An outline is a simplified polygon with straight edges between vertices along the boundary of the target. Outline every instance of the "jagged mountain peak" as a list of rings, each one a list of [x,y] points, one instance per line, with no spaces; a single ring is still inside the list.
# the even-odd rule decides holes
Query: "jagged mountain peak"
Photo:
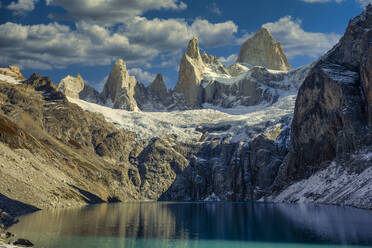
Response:
[[[120,58],[115,62],[114,66],[118,66],[122,68],[125,68],[126,70],[126,62],[121,58]]]
[[[125,109],[131,111],[137,111],[138,107],[134,98],[134,89],[137,83],[135,76],[131,76],[127,70],[126,64],[123,59],[118,59],[114,65],[104,86],[103,92],[101,94],[101,98],[106,104],[110,103],[116,108]]]
[[[83,79],[80,74],[77,74],[76,77],[69,75],[64,78],[58,83],[57,90],[62,92],[67,96],[73,98],[79,98],[79,94],[84,88],[85,84]]]
[[[267,37],[273,40],[274,42],[274,39],[271,34],[269,30],[266,27],[262,26],[256,33],[255,35],[258,36]]]
[[[155,78],[154,82],[157,81],[163,81],[163,77],[162,74],[158,73]]]
[[[262,66],[271,69],[276,70],[287,71],[292,68],[284,52],[280,42],[276,42],[268,29],[262,26],[258,31],[243,44],[239,52],[237,62],[249,64],[253,66]]]
[[[189,42],[185,52],[185,56],[186,55],[193,59],[197,59],[201,58],[198,41],[198,39],[197,37],[193,37]]]
[[[153,92],[160,92],[165,93],[167,92],[167,88],[163,79],[163,78],[162,74],[158,73],[155,78],[154,81],[147,87]]]

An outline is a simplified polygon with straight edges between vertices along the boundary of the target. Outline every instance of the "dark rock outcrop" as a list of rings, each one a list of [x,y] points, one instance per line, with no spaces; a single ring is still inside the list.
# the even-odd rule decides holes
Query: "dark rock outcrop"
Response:
[[[86,101],[96,103],[102,102],[100,98],[100,95],[98,91],[92,87],[86,84],[85,83],[83,90],[79,92],[79,98]]]
[[[305,80],[299,91],[296,103],[294,117],[292,124],[290,153],[282,167],[277,179],[276,185],[280,188],[292,181],[309,177],[317,171],[327,166],[331,160],[343,161],[349,158],[350,154],[372,144],[371,117],[371,76],[372,68],[371,64],[372,56],[372,5],[369,5],[361,15],[351,20],[345,34],[337,45],[317,62]]]
[[[287,127],[290,119],[283,119],[282,123],[278,123],[278,130],[272,128],[272,124],[267,123],[268,127],[261,131],[266,134],[259,135],[248,142],[233,143],[228,140],[216,140],[206,141],[189,157],[190,165],[183,172],[178,174],[172,186],[161,196],[160,200],[190,200],[197,201],[202,200],[213,201],[217,200],[230,201],[248,201],[257,200],[266,195],[270,194],[272,185],[285,156],[288,152],[287,141],[289,134]],[[227,127],[221,126],[214,129],[201,127],[200,130],[206,134],[210,131],[223,130]]]

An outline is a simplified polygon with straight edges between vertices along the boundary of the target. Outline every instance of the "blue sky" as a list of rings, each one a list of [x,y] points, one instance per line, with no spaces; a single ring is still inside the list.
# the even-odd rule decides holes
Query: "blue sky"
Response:
[[[227,65],[233,63],[242,43],[262,26],[267,27],[276,40],[280,41],[293,67],[297,67],[312,62],[335,44],[345,31],[349,20],[360,13],[365,5],[372,0],[219,0],[212,1],[198,0],[26,0],[0,0],[0,66],[4,67],[10,64],[20,65],[26,78],[34,72],[51,77],[55,83],[68,74],[73,75],[80,73],[87,83],[100,90],[113,64],[120,57],[126,61],[131,74],[135,75],[139,81],[148,85],[158,72],[164,74],[167,87],[173,87],[177,81],[177,68],[187,41],[196,35],[199,39],[201,49],[220,58]]]

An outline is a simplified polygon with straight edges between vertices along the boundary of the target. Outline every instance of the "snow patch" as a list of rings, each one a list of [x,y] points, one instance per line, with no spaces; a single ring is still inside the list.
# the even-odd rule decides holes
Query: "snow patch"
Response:
[[[13,77],[1,74],[0,75],[0,81],[3,81],[7,83],[14,84],[19,84],[23,81],[19,81],[14,78]]]

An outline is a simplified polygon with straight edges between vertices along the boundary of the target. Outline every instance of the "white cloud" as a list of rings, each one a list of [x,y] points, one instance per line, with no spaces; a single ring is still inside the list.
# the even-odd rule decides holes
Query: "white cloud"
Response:
[[[23,25],[8,22],[4,24],[0,25],[0,49],[1,57],[0,61],[1,65],[17,64],[23,67],[32,68],[48,69],[53,68],[63,68],[71,64],[98,65],[105,65],[111,63],[119,57],[124,58],[128,63],[133,65],[145,63],[158,55],[158,50],[131,43],[124,35],[112,32],[106,28],[81,22],[77,26],[76,30],[71,30],[68,26],[55,23],[35,25]]]
[[[237,58],[237,54],[231,54],[231,55],[225,58],[226,57],[220,57],[219,59],[221,62],[222,63],[225,65],[229,65],[233,64],[236,60]]]
[[[108,25],[125,22],[136,16],[140,15],[150,10],[158,10],[162,9],[181,10],[186,9],[187,5],[183,2],[178,0],[72,0],[46,0],[47,5],[51,5],[63,7],[67,12],[67,14],[63,16],[57,15],[51,15],[52,18],[72,18],[76,20],[81,20]]]
[[[39,69],[63,68],[71,64],[94,65],[106,65],[120,57],[127,61],[131,66],[152,67],[151,60],[158,55],[162,55],[160,66],[166,66],[170,60],[175,61],[175,55],[179,54],[193,36],[198,36],[202,45],[206,47],[222,46],[233,40],[237,27],[232,21],[214,24],[207,21],[198,19],[189,24],[184,19],[157,19],[149,20],[143,17],[136,17],[131,21],[119,27],[106,27],[89,22],[81,21],[76,24],[74,29],[68,26],[55,23],[35,25],[23,25],[9,22],[0,25],[0,51],[2,55],[0,61],[1,65],[14,64],[29,68]]]
[[[232,41],[237,30],[237,26],[231,21],[214,24],[206,20],[196,19],[190,25],[183,19],[159,19],[157,18],[150,20],[144,17],[135,17],[132,21],[128,22],[123,28],[123,32],[132,42],[148,46],[155,47],[158,49],[165,51],[172,51],[184,48],[188,41],[194,36],[198,37],[201,44],[206,47],[214,47],[224,45]]]
[[[127,71],[132,75],[136,76],[136,79],[140,82],[146,84],[151,82],[155,79],[156,75],[148,72],[149,71],[145,71],[140,68],[132,68]]]
[[[263,26],[269,29],[274,38],[278,41],[280,41],[288,57],[291,58],[296,56],[301,55],[309,56],[315,58],[323,54],[339,41],[341,35],[333,33],[323,33],[307,32],[301,28],[301,20],[295,20],[290,16],[286,16],[273,23],[268,23]]]
[[[9,4],[6,8],[12,11],[14,11],[14,14],[19,15],[25,14],[27,12],[34,10],[35,6],[35,4],[39,1],[37,0],[18,0],[17,2],[13,1]],[[1,6],[1,1],[0,4]]]
[[[235,33],[237,32],[238,28],[234,22],[230,21],[215,24],[211,23],[206,20],[197,19],[192,23],[191,28],[194,35],[198,37],[201,44],[206,47],[214,47],[228,44],[232,41]]]

